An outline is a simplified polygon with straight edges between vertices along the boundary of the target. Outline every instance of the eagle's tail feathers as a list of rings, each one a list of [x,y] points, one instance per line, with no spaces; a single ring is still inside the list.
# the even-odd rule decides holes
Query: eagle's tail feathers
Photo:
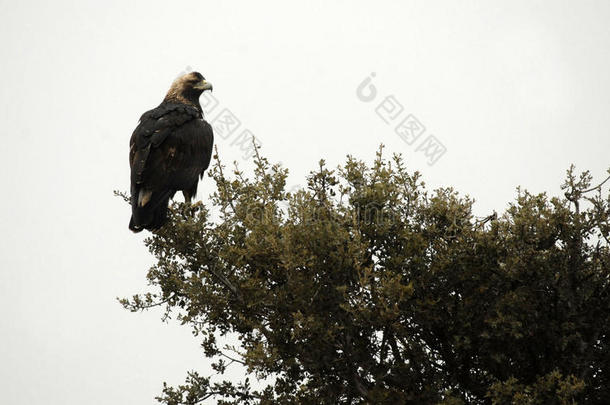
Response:
[[[136,233],[144,229],[151,230],[155,230],[159,228],[166,222],[168,209],[169,199],[174,195],[175,191],[167,190],[160,192],[155,192],[142,190],[138,190],[136,193],[132,193],[132,215],[129,224],[129,229]]]

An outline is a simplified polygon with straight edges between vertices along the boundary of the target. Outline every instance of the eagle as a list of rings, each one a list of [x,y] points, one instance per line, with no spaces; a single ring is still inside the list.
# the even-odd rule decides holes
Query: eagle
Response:
[[[130,139],[129,161],[131,170],[131,198],[132,214],[129,224],[129,229],[136,233],[146,229],[152,231],[158,229],[166,222],[169,200],[178,191],[182,191],[186,202],[190,203],[196,193],[199,180],[209,165],[211,159],[213,143],[213,131],[211,125],[204,120],[199,98],[204,91],[212,90],[212,86],[199,72],[191,72],[177,78],[172,84],[163,101],[159,106],[143,114]]]

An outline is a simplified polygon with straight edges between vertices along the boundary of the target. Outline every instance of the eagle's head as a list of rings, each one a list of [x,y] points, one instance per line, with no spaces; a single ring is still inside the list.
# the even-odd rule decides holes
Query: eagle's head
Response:
[[[212,90],[212,84],[206,81],[204,77],[198,72],[190,72],[177,78],[172,84],[166,96],[164,101],[187,103],[192,105],[199,106],[199,96],[206,90]]]

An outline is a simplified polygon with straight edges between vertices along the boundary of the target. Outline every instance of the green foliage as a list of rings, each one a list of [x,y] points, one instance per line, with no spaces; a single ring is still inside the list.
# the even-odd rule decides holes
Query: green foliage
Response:
[[[477,219],[472,214],[473,201],[448,188],[427,192],[418,172],[409,174],[399,156],[386,160],[380,150],[371,168],[350,156],[338,170],[328,170],[323,161],[308,178],[307,186],[291,194],[285,191],[286,170],[257,155],[255,173],[250,177],[236,169],[229,177],[217,157],[210,173],[218,186],[210,201],[216,216],[204,205],[173,204],[169,223],[145,242],[157,261],[147,274],[156,291],[121,302],[133,312],[161,304],[166,315],[190,326],[201,343],[206,356],[215,359],[216,376],[204,377],[190,372],[184,385],[164,388],[158,400],[166,405],[195,404],[213,397],[222,404],[468,404],[542,404],[605,403],[610,396],[609,238],[610,198],[592,185],[588,172],[579,177],[570,168],[564,188],[566,197],[554,198],[521,191],[503,215]],[[222,375],[236,362],[251,376],[240,382],[222,381]],[[236,347],[220,345],[221,336],[238,336]],[[251,387],[252,378],[267,380],[259,390]]]
[[[585,387],[584,381],[572,375],[565,378],[558,371],[554,371],[546,375],[538,378],[533,384],[526,386],[520,383],[516,378],[512,377],[506,381],[493,384],[490,391],[489,396],[492,400],[492,404],[536,405],[549,405],[553,404],[564,405],[577,404],[576,400],[580,395]]]

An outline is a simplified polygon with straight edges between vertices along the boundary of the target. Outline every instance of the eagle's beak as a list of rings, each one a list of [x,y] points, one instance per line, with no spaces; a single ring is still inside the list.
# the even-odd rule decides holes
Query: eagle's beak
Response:
[[[212,91],[213,87],[211,83],[207,82],[206,80],[202,80],[194,86],[195,89],[204,90],[202,91],[208,90]]]

